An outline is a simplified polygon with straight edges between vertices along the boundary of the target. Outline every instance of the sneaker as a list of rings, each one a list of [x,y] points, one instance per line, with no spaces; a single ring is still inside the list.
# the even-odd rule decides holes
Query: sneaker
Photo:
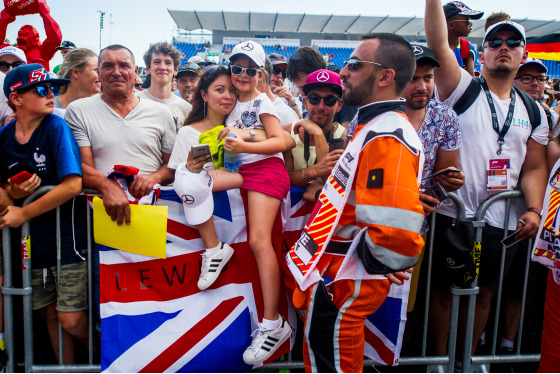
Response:
[[[259,324],[259,328],[253,332],[252,337],[253,339],[251,345],[244,351],[243,358],[244,362],[250,365],[260,363],[270,358],[281,345],[290,337],[292,330],[287,321],[281,316],[281,324],[277,329],[271,330],[265,330],[261,324]]]
[[[232,256],[234,251],[232,247],[227,244],[222,242],[220,250],[213,254],[207,254],[205,251],[202,255],[202,262],[201,273],[197,285],[200,290],[204,290],[211,286],[215,282],[224,266],[225,266]]]

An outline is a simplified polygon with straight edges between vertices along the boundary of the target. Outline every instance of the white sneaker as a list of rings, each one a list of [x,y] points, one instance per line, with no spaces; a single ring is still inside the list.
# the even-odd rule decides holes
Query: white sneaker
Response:
[[[230,259],[234,252],[233,248],[226,243],[222,243],[220,250],[213,254],[207,254],[205,251],[202,255],[202,262],[201,273],[197,285],[200,290],[204,290],[211,286],[215,282],[223,268]]]
[[[270,358],[281,345],[290,337],[292,330],[287,321],[281,316],[281,323],[279,328],[272,330],[265,330],[262,324],[259,324],[259,328],[253,332],[252,336],[253,338],[251,345],[244,351],[243,358],[244,362],[250,365],[260,363]]]

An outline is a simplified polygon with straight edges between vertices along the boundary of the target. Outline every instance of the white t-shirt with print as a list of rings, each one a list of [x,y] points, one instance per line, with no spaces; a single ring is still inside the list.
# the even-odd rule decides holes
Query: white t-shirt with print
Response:
[[[256,98],[246,102],[241,102],[237,101],[236,105],[233,110],[226,119],[226,126],[234,126],[243,129],[251,129],[251,128],[264,130],[265,129],[260,117],[263,114],[269,114],[278,118],[278,115],[273,103],[270,100],[265,93],[261,93]],[[272,157],[277,157],[283,160],[282,153],[279,152],[274,154],[259,154],[239,153],[240,165],[251,163]]]
[[[543,109],[539,106],[541,114],[541,123],[532,133],[528,113],[521,98],[517,95],[513,119],[509,130],[505,136],[501,154],[497,156],[498,144],[498,135],[493,129],[491,112],[486,95],[482,89],[474,103],[462,114],[458,117],[463,139],[458,155],[459,168],[465,173],[465,184],[456,192],[465,204],[467,217],[473,217],[481,203],[490,196],[500,191],[499,190],[487,191],[487,172],[490,160],[501,159],[510,159],[510,185],[513,190],[517,187],[520,173],[527,151],[527,142],[530,137],[540,144],[546,145],[548,141],[548,128],[547,119]],[[489,225],[502,228],[505,215],[505,199],[491,205],[487,211],[484,219]],[[472,78],[465,70],[461,69],[461,78],[460,83],[448,99],[442,103],[452,108],[466,90]],[[509,109],[510,99],[500,100],[495,94],[491,93],[496,108],[497,118],[501,131]],[[447,216],[456,217],[456,206],[452,203],[438,208],[438,212]],[[509,230],[515,229],[518,218],[519,211],[513,208],[509,221]]]

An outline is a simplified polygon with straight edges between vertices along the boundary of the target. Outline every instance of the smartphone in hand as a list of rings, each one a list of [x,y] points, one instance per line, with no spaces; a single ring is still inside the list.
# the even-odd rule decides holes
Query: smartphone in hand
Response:
[[[16,185],[22,184],[24,182],[28,180],[32,177],[32,176],[33,175],[26,171],[23,171],[19,173],[10,178],[11,183],[15,184]]]
[[[211,155],[209,145],[207,144],[202,144],[198,145],[193,145],[192,148],[193,158],[196,158],[204,156],[209,156]]]

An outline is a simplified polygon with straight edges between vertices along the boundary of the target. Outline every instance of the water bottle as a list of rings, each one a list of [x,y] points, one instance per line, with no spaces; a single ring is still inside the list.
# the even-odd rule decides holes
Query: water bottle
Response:
[[[237,172],[239,168],[239,155],[236,153],[230,152],[226,150],[225,149],[224,156],[224,164],[225,170],[232,172]],[[226,136],[229,137],[236,138],[236,134],[230,133]]]

